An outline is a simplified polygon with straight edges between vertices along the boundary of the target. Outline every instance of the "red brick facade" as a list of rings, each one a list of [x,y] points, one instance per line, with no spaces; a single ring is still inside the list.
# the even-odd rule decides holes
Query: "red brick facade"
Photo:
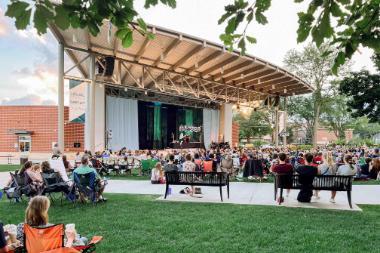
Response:
[[[57,106],[0,106],[0,152],[18,152],[18,136],[14,132],[27,131],[31,132],[31,152],[51,152],[53,143],[57,143],[58,131],[58,110]],[[84,147],[84,124],[80,123],[72,123],[68,121],[69,115],[69,108],[65,106],[65,151],[83,151]],[[74,148],[74,143],[80,143],[80,148]]]
[[[232,125],[232,145],[233,147],[237,147],[239,144],[239,131],[240,127],[238,123],[237,122],[233,122]]]

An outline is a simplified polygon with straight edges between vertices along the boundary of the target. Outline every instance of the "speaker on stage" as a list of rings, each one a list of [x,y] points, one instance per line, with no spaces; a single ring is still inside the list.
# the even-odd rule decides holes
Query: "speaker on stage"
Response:
[[[105,56],[107,57],[104,57],[99,61],[103,64],[98,64],[98,74],[105,76],[111,76],[113,75],[114,67],[115,60],[114,57],[110,56]]]

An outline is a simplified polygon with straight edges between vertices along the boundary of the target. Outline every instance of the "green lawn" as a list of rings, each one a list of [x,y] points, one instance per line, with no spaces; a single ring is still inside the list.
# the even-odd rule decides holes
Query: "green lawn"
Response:
[[[378,235],[380,206],[361,206],[364,212],[320,210],[297,208],[220,204],[185,203],[153,201],[157,197],[147,195],[143,196],[113,194],[108,196],[109,202],[97,206],[87,205],[79,205],[75,207],[69,204],[59,205],[52,205],[49,214],[51,223],[75,223],[77,228],[82,235],[104,235],[104,240],[100,245],[97,252],[228,252],[380,252],[380,239]],[[25,204],[11,204],[3,200],[0,204],[0,216],[4,223],[17,223],[23,220]]]
[[[18,170],[20,167],[20,165],[10,165],[6,164],[8,165],[0,165],[0,172],[5,172]]]

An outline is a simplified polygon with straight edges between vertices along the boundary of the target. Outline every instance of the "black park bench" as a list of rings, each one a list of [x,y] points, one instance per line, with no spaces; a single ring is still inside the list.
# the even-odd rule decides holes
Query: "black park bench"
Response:
[[[166,181],[165,200],[168,193],[169,185],[179,185],[202,186],[214,186],[219,187],[220,193],[221,201],[223,201],[222,187],[227,185],[227,195],[229,199],[229,177],[228,173],[222,172],[178,172],[172,171],[174,172],[165,172]]]
[[[315,190],[341,191],[346,191],[349,205],[352,210],[351,194],[352,188],[352,182],[353,178],[352,176],[330,175],[316,175],[313,181],[312,189]],[[280,188],[280,197],[282,200],[283,193],[283,189],[302,189],[302,186],[299,181],[299,176],[301,175],[295,174],[275,174],[274,193],[274,199],[277,200],[277,192]],[[278,203],[281,204],[281,201]]]

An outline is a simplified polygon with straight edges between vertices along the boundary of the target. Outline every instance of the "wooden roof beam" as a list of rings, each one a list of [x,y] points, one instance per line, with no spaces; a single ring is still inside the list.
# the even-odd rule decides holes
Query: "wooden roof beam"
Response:
[[[234,80],[242,77],[243,76],[255,73],[260,70],[266,67],[264,66],[266,65],[258,65],[248,69],[241,72],[239,72],[224,79],[224,82],[230,82]]]
[[[202,77],[203,78],[209,74],[220,68],[225,66],[229,64],[238,59],[239,59],[239,57],[235,55],[234,55],[219,63],[201,72],[200,73],[200,74]]]

